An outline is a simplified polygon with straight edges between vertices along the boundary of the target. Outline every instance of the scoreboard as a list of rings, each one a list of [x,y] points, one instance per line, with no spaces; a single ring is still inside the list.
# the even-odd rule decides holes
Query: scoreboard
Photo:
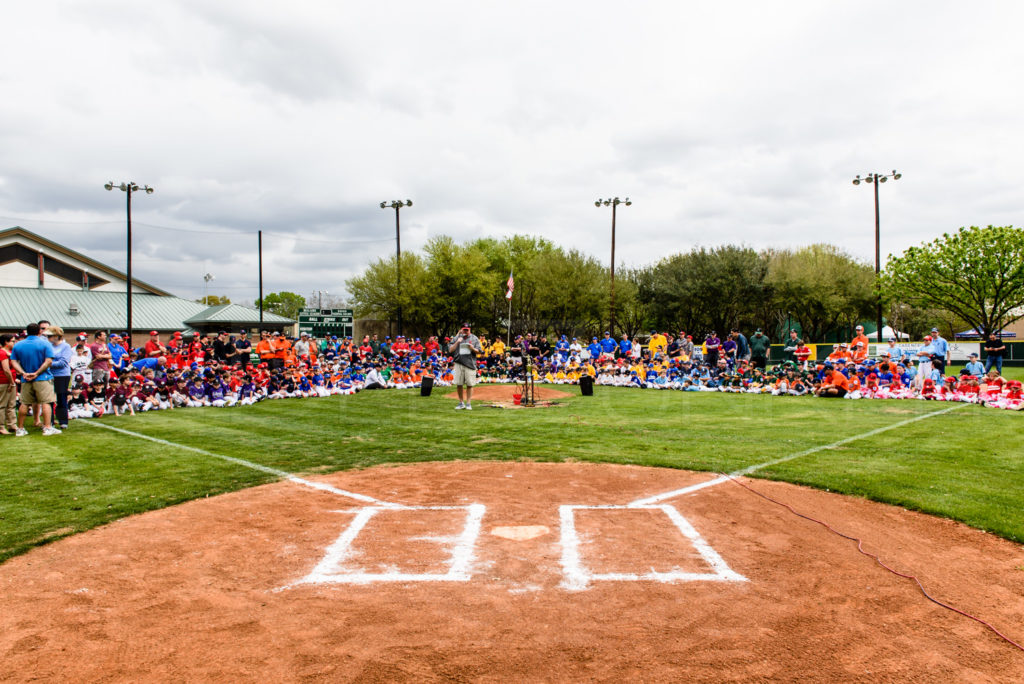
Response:
[[[315,338],[322,338],[331,336],[344,337],[353,335],[354,318],[352,309],[332,309],[302,308],[298,317],[299,333],[305,332]]]

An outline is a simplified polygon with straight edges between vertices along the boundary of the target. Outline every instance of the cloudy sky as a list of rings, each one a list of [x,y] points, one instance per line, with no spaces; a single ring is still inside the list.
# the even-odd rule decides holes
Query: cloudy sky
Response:
[[[209,292],[248,302],[256,297],[256,229],[264,229],[265,289],[342,294],[345,280],[394,249],[394,211],[379,209],[380,201],[411,198],[415,206],[402,211],[402,248],[414,250],[441,233],[461,240],[528,232],[609,260],[610,209],[593,207],[597,197],[629,196],[635,204],[618,212],[618,264],[642,265],[674,252],[726,243],[788,247],[829,240],[868,262],[874,257],[872,190],[849,182],[857,173],[901,171],[903,179],[881,186],[883,253],[895,252],[966,224],[1021,224],[1024,146],[1022,90],[1024,4],[1001,2],[580,2],[377,2],[367,3],[170,0],[160,3],[58,0],[6,6],[0,65],[0,228],[19,224],[121,269],[124,265],[124,193],[103,191],[104,181],[149,183],[157,192],[134,200],[135,276],[189,298],[203,295],[203,273],[215,275]]]

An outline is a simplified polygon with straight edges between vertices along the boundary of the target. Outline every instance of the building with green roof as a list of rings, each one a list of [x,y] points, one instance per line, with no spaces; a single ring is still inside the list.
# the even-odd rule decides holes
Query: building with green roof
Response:
[[[123,333],[126,325],[126,309],[127,275],[75,251],[19,227],[0,231],[0,332],[21,333],[29,322],[46,320],[63,328],[67,337],[72,338],[80,332],[93,333],[98,330]],[[209,307],[201,303],[181,298],[133,278],[132,298],[135,345],[148,338],[148,332],[155,331],[165,339],[175,332],[215,332],[226,330],[235,333],[242,329],[255,333],[260,327],[259,310],[235,304]],[[264,311],[262,328],[294,334],[296,321]]]

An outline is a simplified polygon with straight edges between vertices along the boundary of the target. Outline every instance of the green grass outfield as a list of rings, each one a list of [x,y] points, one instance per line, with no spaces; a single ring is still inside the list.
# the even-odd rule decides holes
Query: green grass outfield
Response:
[[[478,403],[473,413],[457,411],[443,389],[424,399],[416,390],[371,392],[345,397],[267,401],[252,407],[188,409],[93,421],[295,473],[319,473],[378,464],[461,459],[577,460],[728,472],[819,447],[953,406],[939,402],[844,400],[642,390],[598,387],[593,397],[572,396],[553,409],[495,410]],[[47,439],[34,430],[25,438],[5,437],[0,443],[0,562],[40,544],[125,516],[272,481],[272,476],[195,452],[143,440],[73,421],[68,432]],[[1024,541],[1024,413],[963,406],[955,410],[766,468],[755,474],[864,497],[953,518],[1019,542]]]

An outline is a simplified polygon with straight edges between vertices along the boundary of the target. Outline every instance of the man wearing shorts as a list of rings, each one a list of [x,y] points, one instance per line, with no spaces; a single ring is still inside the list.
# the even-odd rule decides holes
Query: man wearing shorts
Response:
[[[482,354],[482,348],[479,339],[471,333],[471,325],[467,322],[462,325],[459,335],[455,336],[452,340],[448,350],[454,360],[454,383],[457,387],[459,402],[455,409],[472,410],[471,401],[473,387],[476,383],[476,354]],[[463,389],[465,386],[465,399]]]
[[[21,393],[21,402],[15,436],[24,436],[28,434],[23,425],[30,406],[37,405],[41,414],[43,426],[43,434],[47,436],[61,434],[52,425],[52,405],[56,400],[52,374],[49,369],[54,357],[54,351],[51,343],[39,335],[40,329],[38,324],[32,323],[25,327],[28,337],[14,346],[10,360],[16,371],[22,376]]]
[[[106,388],[109,381],[112,355],[106,343],[106,331],[100,330],[95,332],[94,337],[94,344],[89,346],[92,357],[91,366],[91,380],[94,382],[99,382]]]

